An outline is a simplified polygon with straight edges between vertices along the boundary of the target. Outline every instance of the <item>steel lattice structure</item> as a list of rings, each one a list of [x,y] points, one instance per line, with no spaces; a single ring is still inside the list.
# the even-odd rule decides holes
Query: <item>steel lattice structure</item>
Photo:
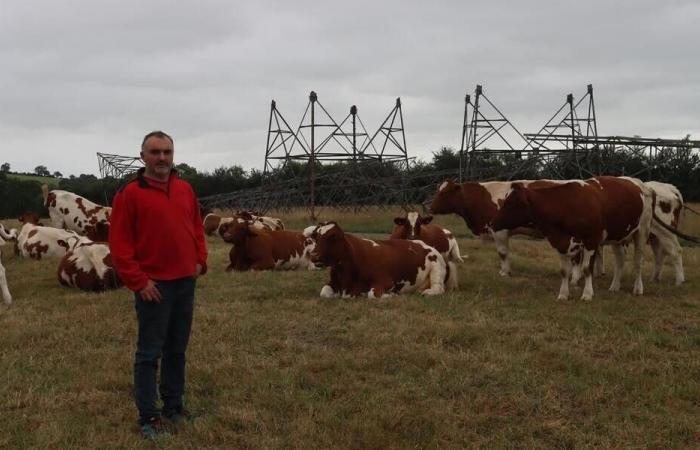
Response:
[[[120,155],[100,153],[98,151],[97,155],[100,174],[102,178],[110,177],[119,178],[134,172],[143,166],[143,161],[137,157],[129,157]]]

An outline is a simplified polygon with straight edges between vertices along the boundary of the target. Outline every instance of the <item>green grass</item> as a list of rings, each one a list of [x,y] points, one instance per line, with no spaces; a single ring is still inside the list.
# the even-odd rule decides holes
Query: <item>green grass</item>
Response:
[[[51,176],[47,177],[40,176],[36,175],[32,175],[18,174],[8,173],[7,175],[8,177],[22,180],[27,181],[36,181],[42,184],[47,184],[49,189],[53,189],[58,188],[58,186],[60,179]]]
[[[545,242],[518,239],[512,243],[514,276],[505,280],[498,275],[498,258],[492,246],[473,239],[460,239],[461,250],[470,256],[459,268],[460,291],[437,297],[402,296],[374,301],[363,299],[324,300],[317,296],[328,275],[324,272],[224,273],[229,246],[210,237],[210,272],[199,281],[195,319],[188,357],[188,407],[199,417],[163,444],[173,448],[696,448],[700,446],[700,283],[700,248],[684,248],[687,284],[673,287],[668,266],[659,285],[648,281],[652,263],[647,249],[644,297],[631,296],[631,274],[624,277],[622,293],[607,292],[610,274],[596,280],[594,301],[555,301],[559,283],[557,258]],[[132,362],[136,331],[132,297],[124,290],[101,294],[83,293],[58,286],[55,261],[19,261],[5,245],[2,258],[16,304],[0,308],[0,448],[148,448],[136,432],[132,388]],[[360,218],[328,211],[326,215],[358,231],[387,232],[391,225],[392,210]],[[282,216],[287,224],[306,225],[304,217]],[[464,225],[456,221],[452,229],[466,235]],[[577,299],[582,289],[574,288],[571,295]],[[361,230],[361,219],[371,225]]]

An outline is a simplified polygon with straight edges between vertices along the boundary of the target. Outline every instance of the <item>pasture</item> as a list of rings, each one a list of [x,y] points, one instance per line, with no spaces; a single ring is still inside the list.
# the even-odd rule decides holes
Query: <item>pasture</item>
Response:
[[[626,272],[621,293],[609,293],[612,257],[607,258],[607,274],[595,280],[594,301],[580,302],[581,287],[572,289],[572,301],[556,302],[559,281],[558,258],[546,242],[516,238],[512,243],[514,277],[504,279],[498,275],[498,257],[493,246],[471,238],[460,218],[439,216],[434,220],[452,229],[459,238],[461,253],[469,256],[459,268],[460,290],[430,299],[415,295],[375,300],[318,298],[327,271],[225,273],[230,245],[209,236],[209,272],[199,281],[193,330],[189,347],[187,406],[197,418],[161,444],[172,448],[688,448],[700,445],[700,247],[683,247],[687,282],[674,287],[670,267],[665,267],[661,283],[650,282],[651,252],[647,246],[644,268],[645,296],[631,296],[631,276]],[[14,305],[0,307],[0,412],[0,448],[152,448],[137,434],[136,413],[131,392],[136,323],[132,296],[124,289],[103,294],[85,293],[60,287],[56,278],[57,260],[19,260],[7,244],[2,251]],[[322,220],[335,219],[349,232],[388,233],[397,210],[350,213],[321,210]],[[291,230],[310,225],[303,212],[277,214]],[[700,218],[688,214],[682,230],[700,236]]]

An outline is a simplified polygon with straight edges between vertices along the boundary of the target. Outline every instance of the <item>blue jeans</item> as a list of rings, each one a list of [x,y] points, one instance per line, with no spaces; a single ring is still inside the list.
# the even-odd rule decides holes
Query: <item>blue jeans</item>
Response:
[[[134,379],[135,399],[139,414],[139,421],[142,425],[151,417],[160,416],[160,412],[157,408],[156,381],[159,360],[162,356],[160,376],[160,396],[163,403],[163,415],[168,416],[181,411],[183,406],[182,400],[185,382],[185,354],[190,334],[193,315],[194,294],[196,282],[194,278],[189,277],[170,281],[156,281],[156,286],[162,297],[161,303],[147,302],[142,300],[137,292],[135,296],[135,306],[138,322],[138,339],[134,365]]]

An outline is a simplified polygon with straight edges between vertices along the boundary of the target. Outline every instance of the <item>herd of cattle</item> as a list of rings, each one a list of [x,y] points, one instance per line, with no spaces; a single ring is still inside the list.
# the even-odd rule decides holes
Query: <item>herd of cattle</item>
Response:
[[[641,269],[644,244],[649,243],[654,255],[653,279],[658,281],[665,258],[669,257],[674,268],[676,285],[684,281],[682,254],[677,235],[689,238],[678,231],[684,206],[682,194],[673,185],[656,182],[642,182],[634,178],[601,176],[585,180],[531,180],[457,183],[447,180],[440,185],[430,205],[432,214],[455,214],[461,216],[473,234],[494,243],[501,262],[500,275],[510,275],[509,237],[519,234],[545,238],[560,255],[561,282],[558,299],[568,299],[570,282],[585,281],[581,299],[590,300],[593,295],[593,274],[604,272],[602,245],[611,245],[614,256],[614,270],[610,291],[620,290],[626,245],[632,244],[634,251],[634,294],[643,294]],[[464,262],[456,240],[451,231],[431,223],[432,217],[413,212],[394,219],[393,230],[389,240],[364,239],[344,232],[337,222],[326,222],[298,231],[285,230],[282,220],[240,211],[231,217],[208,213],[204,219],[205,232],[232,244],[227,271],[330,268],[330,279],[320,291],[322,297],[368,296],[372,298],[417,291],[425,295],[435,295],[458,289],[457,264]],[[107,242],[111,208],[98,205],[68,191],[50,190],[44,185],[43,192],[52,226],[43,226],[35,213],[22,214],[20,231],[0,226],[0,244],[14,240],[16,254],[33,259],[60,258],[57,275],[61,285],[86,290],[99,291],[121,287],[121,283],[113,267]],[[3,266],[0,262],[0,288],[5,304],[12,301]]]

